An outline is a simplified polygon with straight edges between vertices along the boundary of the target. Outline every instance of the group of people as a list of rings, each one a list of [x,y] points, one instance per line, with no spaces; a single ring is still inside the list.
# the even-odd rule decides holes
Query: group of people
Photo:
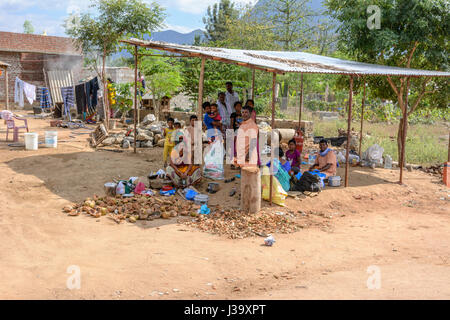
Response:
[[[203,109],[204,113],[202,124],[202,129],[206,130],[209,143],[219,142],[224,143],[225,130],[231,129],[234,133],[233,168],[249,165],[261,166],[258,137],[259,128],[256,123],[256,113],[253,100],[247,100],[244,106],[239,99],[239,95],[233,90],[232,82],[226,82],[226,92],[219,92],[217,102],[203,102]],[[163,132],[165,139],[163,157],[167,175],[173,182],[176,187],[187,187],[200,181],[202,177],[202,172],[199,164],[195,164],[193,151],[187,158],[184,147],[179,147],[183,141],[189,142],[192,152],[196,144],[195,137],[195,123],[200,119],[195,115],[191,115],[189,125],[183,131],[181,124],[172,118],[167,119],[167,127]],[[288,149],[285,153],[280,147],[278,151],[280,166],[291,178],[301,170],[301,150],[296,140],[292,139],[288,144]],[[337,163],[335,154],[330,149],[326,140],[322,140],[319,145],[320,151],[313,166],[309,170],[317,169],[328,177],[336,174]],[[250,130],[253,130],[252,143],[248,139]]]

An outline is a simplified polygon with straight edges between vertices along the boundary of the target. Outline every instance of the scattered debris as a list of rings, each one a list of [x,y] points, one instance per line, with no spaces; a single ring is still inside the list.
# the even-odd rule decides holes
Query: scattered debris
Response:
[[[255,214],[249,214],[238,209],[223,209],[217,208],[208,215],[199,217],[192,221],[186,221],[185,223],[202,231],[220,235],[225,235],[229,238],[234,239],[240,239],[255,236],[265,236],[271,233],[292,233],[299,230],[303,227],[292,219],[290,215],[278,215],[274,213],[267,213],[262,211]]]
[[[199,208],[192,202],[179,199],[172,196],[170,197],[153,196],[149,197],[140,195],[136,195],[131,198],[125,198],[118,194],[116,197],[98,197],[96,196],[92,199],[88,198],[84,201],[78,204],[71,206],[64,206],[63,211],[71,216],[76,216],[82,213],[97,218],[102,216],[106,216],[118,223],[126,220],[131,223],[135,223],[138,220],[152,220],[160,218],[168,219],[173,217],[182,216],[189,216],[191,212],[196,212]]]

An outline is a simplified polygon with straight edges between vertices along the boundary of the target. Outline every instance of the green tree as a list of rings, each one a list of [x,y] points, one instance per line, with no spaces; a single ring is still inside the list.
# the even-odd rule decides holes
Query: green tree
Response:
[[[123,39],[130,35],[135,35],[141,38],[145,34],[161,26],[165,16],[164,9],[154,2],[148,4],[142,0],[95,0],[91,6],[96,14],[86,13],[82,13],[76,24],[66,24],[66,33],[74,39],[78,47],[82,49],[85,54],[90,57],[103,83],[104,92],[106,92],[106,81],[105,64],[108,56],[118,51],[120,46],[119,40]],[[105,108],[105,118],[108,119],[107,104],[106,94],[102,96]],[[102,69],[101,73],[98,72],[97,63],[99,56],[102,60]],[[69,17],[68,20],[73,21],[73,17]]]
[[[34,34],[35,31],[33,26],[31,22],[32,21],[26,20],[25,21],[23,25],[23,29],[25,34]]]
[[[256,10],[256,14],[260,18],[262,23],[272,26],[275,39],[281,46],[284,51],[289,51],[303,49],[309,47],[313,41],[313,33],[315,26],[311,19],[317,14],[312,11],[308,5],[311,0],[268,0],[266,3]]]
[[[399,67],[435,70],[448,70],[449,66],[448,53],[449,49],[448,40],[450,27],[449,2],[445,0],[399,0],[395,1],[385,0],[370,1],[358,0],[326,0],[326,4],[332,16],[340,22],[339,33],[339,48],[350,56],[361,61]],[[399,77],[395,78],[389,77],[371,77],[363,80],[369,83],[370,91],[373,96],[394,101],[403,113],[399,124],[397,140],[399,160],[401,159],[402,141],[402,136],[407,133],[408,118],[420,105],[425,95],[430,94],[427,100],[443,106],[447,105],[449,88],[447,79],[441,79]],[[367,22],[370,15],[366,11],[371,4],[377,5],[381,10],[381,28],[369,30]],[[356,86],[361,85],[363,81],[358,81]]]
[[[181,88],[181,79],[180,68],[175,59],[171,58],[152,56],[143,56],[140,60],[140,70],[144,73],[146,80],[146,85],[151,93],[152,95],[154,109],[156,118],[159,120],[160,116],[161,99],[165,96],[171,97]]]
[[[212,42],[218,41],[224,39],[227,31],[226,24],[227,19],[233,18],[237,15],[237,11],[234,7],[234,3],[229,0],[221,0],[220,2],[208,7],[206,15],[203,19],[203,22],[205,25],[206,32],[205,33],[206,40]]]

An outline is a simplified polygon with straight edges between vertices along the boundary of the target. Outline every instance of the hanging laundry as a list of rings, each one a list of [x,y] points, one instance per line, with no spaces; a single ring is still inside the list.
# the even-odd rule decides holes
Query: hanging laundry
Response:
[[[85,113],[87,110],[86,106],[87,102],[87,98],[85,88],[85,83],[81,83],[83,84],[76,85],[75,88],[75,96],[76,100],[77,112],[79,114]]]
[[[88,107],[91,108],[96,107],[98,102],[98,91],[100,88],[98,82],[98,78],[96,77],[91,80],[85,84],[86,86],[86,91]]]
[[[48,88],[44,87],[41,87],[39,91],[40,91],[40,106],[42,109],[47,108],[51,108],[52,103],[50,94]]]
[[[19,104],[20,107],[24,107],[24,94],[23,96],[24,88],[24,82],[20,79],[17,77],[16,76],[15,83],[14,102]]]
[[[74,107],[74,88],[72,87],[61,87],[61,94],[63,99],[64,107],[64,113],[67,117],[68,114],[70,121],[71,119],[70,109],[73,107]]]
[[[23,88],[25,95],[27,99],[31,106],[33,103],[35,99],[36,101],[36,86],[28,83],[27,82],[23,82]]]

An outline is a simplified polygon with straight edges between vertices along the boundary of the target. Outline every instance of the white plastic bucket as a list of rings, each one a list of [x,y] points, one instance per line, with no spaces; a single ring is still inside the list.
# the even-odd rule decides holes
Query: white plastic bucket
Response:
[[[58,132],[56,131],[45,131],[45,146],[48,148],[56,148],[57,146],[57,142]]]
[[[340,186],[341,178],[340,176],[330,176],[328,179],[328,185],[333,187],[337,187]]]
[[[36,133],[24,133],[25,143],[25,149],[28,150],[37,150],[38,148],[38,134]]]

